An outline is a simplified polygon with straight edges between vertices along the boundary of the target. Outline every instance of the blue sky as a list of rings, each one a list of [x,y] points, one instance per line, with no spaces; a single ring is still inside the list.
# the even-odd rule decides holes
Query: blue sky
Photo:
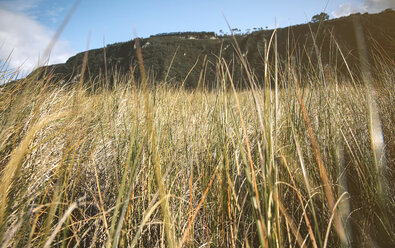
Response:
[[[95,48],[102,47],[104,35],[106,44],[125,41],[133,39],[133,26],[139,37],[148,37],[154,34],[166,32],[193,31],[213,31],[218,33],[220,29],[229,31],[221,12],[223,12],[232,27],[243,30],[262,27],[274,28],[276,23],[280,27],[302,23],[306,23],[314,15],[324,11],[329,14],[332,18],[347,15],[353,12],[377,12],[390,7],[395,9],[395,0],[280,0],[276,1],[262,0],[207,0],[193,1],[185,0],[151,1],[119,0],[82,0],[60,37],[51,54],[49,64],[66,62],[68,57],[85,50],[89,31],[91,35],[89,48]],[[37,65],[38,57],[42,55],[46,47],[75,2],[67,0],[0,0],[0,59],[4,60],[12,52],[9,64],[12,69],[22,65],[23,72],[28,72]]]

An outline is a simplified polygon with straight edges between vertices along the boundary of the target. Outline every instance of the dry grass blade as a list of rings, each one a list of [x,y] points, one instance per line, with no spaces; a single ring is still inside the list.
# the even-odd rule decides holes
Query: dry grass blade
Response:
[[[329,233],[330,231],[332,222],[336,215],[336,211],[335,210],[341,201],[343,197],[344,196],[349,193],[345,192],[339,197],[339,198],[335,204],[333,209],[332,212],[329,222],[326,232],[325,238],[324,240],[324,244],[323,248],[326,248],[328,244]]]
[[[167,244],[170,247],[176,247],[177,241],[176,243],[173,227],[171,213],[168,199],[165,200],[166,191],[163,176],[161,171],[160,160],[160,155],[157,149],[156,139],[154,131],[154,124],[153,107],[149,93],[148,95],[147,81],[141,48],[139,44],[139,39],[136,39],[136,47],[139,64],[142,83],[146,101],[145,102],[146,120],[148,127],[148,135],[147,137],[151,143],[152,161],[154,165],[154,172],[158,189],[160,199],[165,199],[162,203],[161,204],[161,208],[163,216],[164,224],[164,229],[166,234]]]
[[[312,127],[310,121],[302,96],[300,89],[299,83],[295,73],[294,74],[294,80],[298,99],[303,116],[307,129],[309,137],[314,153],[317,164],[319,169],[319,173],[322,181],[326,198],[329,208],[333,211],[334,217],[334,221],[335,229],[340,239],[344,243],[348,242],[347,241],[346,235],[339,216],[335,207],[335,202],[333,193],[331,188],[331,184],[321,156],[316,138]]]
[[[236,102],[236,106],[238,110],[240,120],[243,132],[243,137],[247,151],[249,166],[252,181],[255,200],[253,200],[253,203],[258,215],[259,220],[257,220],[257,225],[260,233],[260,237],[264,246],[264,247],[268,247],[268,241],[266,235],[267,229],[265,225],[261,211],[260,199],[256,179],[254,167],[251,154],[250,146],[246,129],[242,114],[240,107],[240,103],[232,79],[229,69],[225,62],[226,73],[228,76],[232,87]]]
[[[366,88],[368,111],[368,121],[371,145],[378,177],[377,180],[378,193],[381,199],[387,201],[389,197],[389,191],[386,178],[387,166],[387,161],[385,153],[385,145],[382,126],[377,101],[377,95],[369,63],[367,47],[365,40],[362,26],[358,17],[354,17],[353,21],[354,21],[356,39],[358,47],[361,68],[363,80]]]
[[[21,168],[24,157],[28,150],[30,143],[38,131],[51,122],[62,118],[68,114],[63,112],[64,113],[59,113],[53,116],[50,116],[42,120],[31,128],[26,135],[19,145],[13,152],[9,161],[5,168],[2,172],[0,187],[0,225],[4,225],[5,219],[5,214],[8,203],[8,193],[12,184],[16,179],[15,177],[19,172]]]
[[[217,175],[218,170],[218,166],[216,166],[215,170],[199,202],[188,224],[180,241],[178,245],[178,248],[181,248],[186,241],[187,237],[188,239],[189,232],[197,216],[199,211],[201,208],[214,181]],[[202,139],[205,144],[203,136]],[[205,145],[206,147],[208,146],[206,145]]]
[[[99,177],[98,179],[97,167],[95,161],[93,161],[93,165],[95,174],[96,182],[98,191],[100,207],[102,213],[102,217],[105,229],[108,238],[109,237],[110,237],[109,229],[106,216],[105,213],[104,205],[102,196],[100,188]]]
[[[44,52],[43,60],[42,60],[40,65],[41,67],[44,63],[45,65],[47,61],[48,60],[52,50],[60,36],[67,24],[76,10],[82,0],[76,0],[76,1],[70,10],[58,29],[57,30],[54,36],[48,45],[45,51]]]
[[[51,244],[60,230],[62,226],[66,221],[67,219],[71,214],[74,210],[74,209],[78,207],[78,203],[76,202],[75,202],[71,204],[63,216],[60,220],[48,239],[44,245],[44,248],[47,248],[51,246]]]
[[[281,212],[281,214],[283,214],[287,222],[291,229],[292,233],[296,239],[297,242],[300,247],[304,246],[303,245],[303,239],[299,232],[298,231],[294,222],[291,217],[287,212],[284,206],[278,197],[277,196],[275,197],[276,203],[278,205]]]
[[[297,188],[296,184],[289,167],[284,156],[282,155],[280,160],[280,164],[285,168],[286,168],[289,175],[290,176],[293,188],[297,195],[299,201],[302,207],[304,206],[303,200],[301,194],[297,189]],[[293,223],[291,223],[292,220],[286,212],[286,209],[285,209],[277,194],[276,198],[278,201],[279,208],[286,218],[290,219],[290,221],[288,220],[290,226],[294,236],[295,236],[297,241],[299,242],[301,241],[301,237],[299,232],[294,229],[293,228]],[[304,210],[303,214],[306,224],[308,228],[309,235],[312,242],[313,248],[317,248],[317,242],[313,231],[311,225],[309,218],[306,212]],[[306,171],[302,173],[304,173],[304,179],[308,190],[308,194],[310,199],[312,198],[311,190],[308,185],[309,185],[307,176],[305,176]],[[314,207],[311,203],[311,207],[313,215],[314,221],[317,222]],[[300,158],[301,163],[302,171],[304,170],[303,161],[303,160],[300,154],[298,154]],[[295,136],[295,142],[298,150],[299,149],[300,149],[297,141]],[[302,246],[302,243],[299,243],[300,246]],[[300,151],[297,152],[300,153]]]

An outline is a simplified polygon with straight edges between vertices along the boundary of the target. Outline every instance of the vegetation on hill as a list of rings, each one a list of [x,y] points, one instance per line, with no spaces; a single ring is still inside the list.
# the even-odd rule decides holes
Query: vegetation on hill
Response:
[[[358,65],[357,42],[355,35],[355,21],[360,23],[367,38],[366,40],[371,64],[375,61],[375,56],[379,53],[386,60],[395,61],[395,11],[387,10],[377,14],[354,14],[350,16],[322,22],[316,21],[311,23],[273,30],[260,30],[247,35],[235,35],[241,51],[249,62],[250,69],[260,81],[264,81],[265,64],[270,66],[274,64],[274,55],[266,51],[272,49],[268,45],[275,32],[277,36],[277,50],[280,58],[296,64],[301,67],[320,70],[318,61],[322,61],[322,66],[331,65],[331,69],[336,70],[339,76],[348,76],[350,69],[354,76],[360,75]],[[197,86],[201,77],[200,73],[204,68],[204,76],[213,86],[217,85],[216,70],[217,57],[221,56],[227,61],[232,61],[234,67],[240,68],[242,64],[234,48],[233,36],[217,36],[211,32],[188,32],[180,33],[159,34],[140,40],[145,67],[158,83],[165,80],[168,84],[176,85],[187,77],[185,87],[193,88]],[[88,51],[87,71],[84,81],[89,82],[99,78],[104,79],[106,69],[109,76],[107,80],[112,84],[117,82],[113,75],[128,75],[131,71],[135,72],[135,77],[139,78],[135,40],[106,46],[104,54],[104,49],[94,49]],[[57,84],[62,79],[66,82],[78,82],[85,53],[80,53],[70,58],[65,64],[55,65],[45,69],[52,70]],[[240,87],[244,85],[242,73],[237,70],[238,74],[233,75],[235,84]],[[344,63],[344,57],[348,60],[350,67]],[[317,15],[317,18],[327,19],[325,16]],[[263,54],[268,54],[267,59]],[[43,71],[43,67],[38,70]]]
[[[168,33],[161,33],[154,35],[149,36],[152,37],[160,37],[173,36],[185,38],[189,38],[193,37],[196,39],[209,39],[216,36],[215,32],[172,32]]]

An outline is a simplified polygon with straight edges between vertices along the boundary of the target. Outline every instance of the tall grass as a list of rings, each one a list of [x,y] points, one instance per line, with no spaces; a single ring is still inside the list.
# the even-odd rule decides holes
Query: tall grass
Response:
[[[395,71],[393,65],[383,65],[376,69],[380,76],[376,78],[377,103],[382,126],[388,171],[376,170],[376,154],[371,145],[368,102],[365,87],[355,79],[340,79],[335,71],[328,71],[320,77],[314,70],[306,71],[287,63],[276,62],[273,68],[266,63],[266,82],[258,82],[249,68],[248,62],[242,60],[248,86],[247,90],[235,90],[232,75],[233,65],[219,57],[217,63],[218,89],[205,90],[203,78],[200,89],[190,90],[168,87],[165,82],[149,88],[154,79],[144,77],[140,88],[133,76],[123,78],[110,89],[105,87],[93,91],[85,82],[64,88],[47,78],[46,82],[32,78],[19,84],[10,84],[0,89],[0,238],[3,247],[72,247],[76,246],[167,247],[340,247],[390,247],[395,244],[394,193],[395,134],[394,83]],[[379,186],[382,180],[388,183],[388,191],[384,197]]]

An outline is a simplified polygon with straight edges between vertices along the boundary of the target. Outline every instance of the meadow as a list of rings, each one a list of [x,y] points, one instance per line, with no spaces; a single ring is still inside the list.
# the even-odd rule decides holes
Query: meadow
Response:
[[[112,87],[91,88],[92,83],[82,79],[71,85],[60,85],[52,81],[50,72],[43,78],[30,77],[0,89],[0,241],[3,247],[370,247],[390,247],[395,244],[394,208],[395,120],[395,66],[384,60],[371,69],[375,76],[353,77],[353,73],[342,77],[336,70],[322,67],[301,68],[289,61],[270,63],[265,64],[265,81],[259,82],[240,55],[245,74],[246,89],[235,89],[232,74],[235,66],[219,57],[217,63],[217,88],[206,89],[203,76],[196,89],[173,87],[144,75],[140,83],[130,74],[126,76],[115,75]],[[105,79],[97,79],[97,84],[106,84]],[[140,69],[144,66],[140,58]]]

